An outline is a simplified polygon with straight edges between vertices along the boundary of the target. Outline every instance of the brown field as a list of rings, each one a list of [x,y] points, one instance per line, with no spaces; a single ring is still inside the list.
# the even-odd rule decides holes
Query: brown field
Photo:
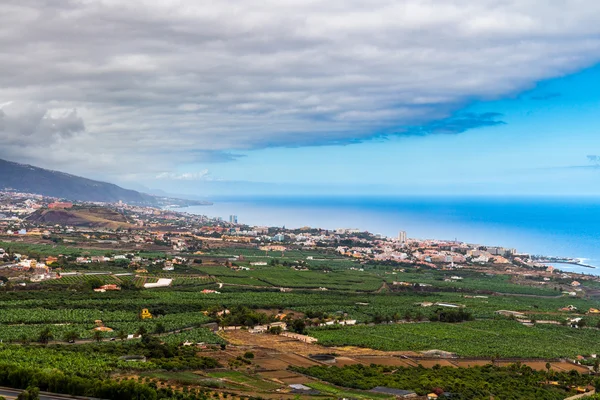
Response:
[[[325,347],[318,344],[319,343],[311,344],[300,342],[283,336],[256,334],[251,334],[244,330],[237,330],[235,331],[220,332],[220,335],[226,340],[232,344],[271,349],[283,353],[293,353],[308,356],[309,354],[328,353],[335,353],[341,356],[390,356],[398,355],[417,356],[417,353],[410,351],[399,351],[389,352],[349,346],[343,347]]]
[[[570,363],[565,362],[562,362],[558,363],[551,363],[551,368],[559,371],[563,371],[576,370],[580,373],[589,373],[589,369],[587,367],[579,365],[574,365]],[[545,370],[545,365],[544,368]]]
[[[357,360],[359,359],[347,357],[336,357],[336,361],[334,365],[338,367],[342,367],[351,365],[360,364],[362,362]]]
[[[274,356],[278,359],[288,363],[295,366],[302,367],[309,367],[317,365],[322,365],[320,362],[314,361],[307,357],[295,354],[290,353],[287,353]]]
[[[478,366],[482,366],[490,364],[492,362],[489,360],[453,360],[453,361],[458,367],[465,368]]]
[[[268,359],[255,359],[254,362],[259,368],[259,370],[273,371],[274,370],[286,370],[290,364],[278,359],[274,358],[270,358]]]

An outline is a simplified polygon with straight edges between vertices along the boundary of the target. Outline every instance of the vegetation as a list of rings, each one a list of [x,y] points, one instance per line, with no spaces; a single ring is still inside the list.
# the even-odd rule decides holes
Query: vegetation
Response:
[[[321,344],[332,346],[352,345],[384,350],[444,350],[471,357],[512,357],[553,358],[600,353],[599,337],[600,317],[582,313],[598,304],[594,299],[564,297],[552,287],[518,285],[503,276],[491,276],[475,271],[452,271],[464,279],[450,282],[445,271],[374,262],[361,262],[324,250],[295,250],[266,253],[257,249],[213,249],[172,273],[162,271],[163,260],[147,266],[148,272],[134,273],[128,262],[87,264],[81,269],[102,274],[63,275],[60,279],[19,287],[6,277],[0,296],[0,383],[34,392],[36,387],[42,390],[104,398],[177,399],[203,399],[214,396],[209,390],[243,390],[268,391],[281,387],[251,374],[260,365],[262,354],[246,350],[223,361],[231,370],[213,370],[221,365],[213,358],[201,356],[204,350],[222,361],[227,343],[212,328],[234,325],[248,328],[284,321],[289,331],[316,336]],[[326,397],[369,398],[382,399],[390,396],[364,392],[377,385],[414,390],[422,394],[439,387],[468,399],[563,398],[572,391],[568,386],[589,384],[592,378],[551,371],[535,372],[520,366],[501,368],[489,366],[465,370],[352,366],[343,368],[314,368],[298,370],[331,383],[309,383]],[[109,252],[62,246],[39,245],[1,242],[0,246],[13,252],[20,251],[40,257],[63,254],[58,263],[66,269],[79,269],[73,259],[81,255],[105,255]],[[496,310],[515,310],[538,323],[528,327],[513,319],[497,315]],[[174,279],[171,287],[148,290],[142,287],[163,277]],[[91,290],[108,282],[122,286],[120,291],[97,293]],[[141,319],[141,309],[149,309],[152,319]],[[166,255],[157,251],[142,256],[160,258]],[[584,317],[579,323],[567,324],[567,318]],[[282,334],[282,328],[275,325],[268,333]],[[581,311],[559,310],[570,304]],[[544,384],[550,380],[560,381],[560,387]],[[356,320],[357,326],[341,325],[348,320]],[[507,388],[513,385],[516,393],[511,397]],[[185,391],[168,385],[186,385]],[[250,265],[259,260],[268,265]],[[557,321],[557,326],[542,322]],[[398,280],[409,284],[394,285]]]
[[[503,357],[548,358],[573,357],[583,354],[593,354],[600,351],[600,345],[597,340],[599,332],[595,329],[577,329],[553,325],[539,325],[533,328],[524,326],[516,321],[504,320],[467,321],[459,324],[435,323],[419,323],[347,327],[311,328],[308,334],[318,338],[321,344],[335,346],[351,345],[384,350],[412,350],[417,351],[437,349],[453,352],[466,357],[494,357],[499,355]]]
[[[535,371],[526,366],[516,364],[508,367],[497,367],[490,365],[465,369],[446,367],[429,369],[423,368],[396,368],[373,365],[369,366],[355,365],[341,368],[316,366],[308,368],[294,368],[298,371],[340,386],[366,390],[379,386],[415,391],[418,395],[425,395],[432,392],[447,392],[455,399],[488,399],[492,397],[499,400],[510,399],[523,399],[562,400],[569,394],[574,392],[570,386],[584,386],[593,383],[593,377],[570,372],[552,372]],[[556,381],[558,385],[550,385],[550,381]]]

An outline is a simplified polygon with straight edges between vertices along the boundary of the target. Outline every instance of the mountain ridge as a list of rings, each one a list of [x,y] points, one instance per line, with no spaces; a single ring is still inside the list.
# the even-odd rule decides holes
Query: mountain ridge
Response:
[[[68,200],[77,201],[115,203],[121,201],[125,203],[150,206],[158,206],[176,202],[184,203],[180,205],[200,205],[200,203],[192,201],[154,196],[134,190],[122,188],[116,184],[94,180],[59,171],[51,170],[25,164],[0,159],[0,190],[13,190],[21,192],[31,193]]]

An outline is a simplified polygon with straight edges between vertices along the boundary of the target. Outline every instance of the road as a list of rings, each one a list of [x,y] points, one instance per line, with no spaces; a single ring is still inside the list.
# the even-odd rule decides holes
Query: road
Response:
[[[40,397],[39,395],[40,400],[62,400],[71,399],[69,400],[78,399],[92,399],[94,398],[86,397],[72,396],[40,392]],[[16,399],[23,390],[3,387],[0,387],[0,396],[4,397],[8,400],[12,400]]]

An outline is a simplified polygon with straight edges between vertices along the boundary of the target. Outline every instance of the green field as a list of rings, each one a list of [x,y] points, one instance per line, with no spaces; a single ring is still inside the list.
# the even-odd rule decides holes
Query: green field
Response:
[[[321,345],[342,346],[349,345],[367,347],[382,350],[410,350],[419,351],[435,349],[449,351],[465,357],[473,357],[550,358],[571,357],[600,353],[600,332],[597,328],[579,329],[549,325],[538,325],[534,327],[527,327],[515,321],[493,320],[456,323],[420,323],[367,326],[310,329],[310,335],[318,338]]]
[[[275,390],[281,386],[255,375],[252,361],[228,358],[229,344],[203,325],[212,322],[250,327],[275,320],[272,315],[284,311],[292,319],[301,319],[308,332],[326,346],[359,346],[382,350],[421,351],[435,349],[453,352],[466,357],[558,358],[600,353],[600,330],[596,329],[600,317],[584,315],[589,308],[600,308],[600,302],[594,298],[562,296],[555,281],[536,286],[540,282],[524,281],[529,285],[518,285],[505,276],[466,270],[452,271],[405,267],[402,273],[397,268],[343,257],[333,252],[309,251],[266,252],[255,249],[220,249],[201,256],[204,261],[176,267],[172,272],[163,271],[161,263],[148,265],[148,273],[134,275],[126,266],[99,265],[106,272],[129,272],[133,275],[66,275],[59,279],[19,286],[10,284],[0,289],[0,380],[10,375],[1,371],[23,365],[32,375],[60,370],[73,369],[64,378],[66,382],[74,376],[107,381],[112,375],[140,374],[145,378],[176,384],[196,386],[206,390],[236,390],[262,393]],[[317,371],[333,384],[313,382],[309,385],[328,398],[346,397],[383,399],[388,397],[364,392],[365,387],[345,388],[322,371]],[[451,303],[461,307],[470,321],[459,323],[427,322],[447,308],[436,303]],[[50,245],[22,245],[23,252],[79,254],[86,250]],[[496,314],[499,310],[511,310],[523,313],[539,322],[531,328]],[[564,321],[575,316],[583,317],[588,327],[580,329],[538,323],[543,320]],[[201,353],[220,351],[229,369],[214,370],[217,362],[203,359]],[[321,321],[355,319],[359,326],[316,328]],[[122,285],[122,290],[97,293],[91,287],[99,282]],[[161,278],[173,278],[171,287],[146,289],[143,285]],[[121,332],[128,335],[144,332],[143,339],[111,341]],[[119,356],[144,354],[147,363],[125,362]],[[100,339],[93,334],[98,320],[113,332],[103,332]],[[165,399],[175,397],[165,388],[151,388]],[[154,315],[152,319],[142,320],[139,313],[146,308]],[[545,388],[538,397],[552,399],[555,393]],[[208,349],[181,345],[186,342],[207,344]],[[578,307],[578,312],[558,311],[568,305]],[[205,392],[195,392],[190,399],[209,397]],[[267,261],[268,266],[250,266],[253,261]],[[463,277],[457,282],[447,282],[448,275]],[[413,286],[392,285],[394,281],[410,282]],[[65,345],[74,334],[77,338],[75,345]],[[231,310],[231,316],[219,317],[224,309]],[[489,372],[496,377],[504,375],[505,370]],[[244,257],[238,261],[224,260],[235,255]],[[210,257],[220,258],[221,265],[214,265]],[[103,386],[95,381],[88,381],[89,387]],[[236,266],[250,267],[249,271],[235,270]],[[87,264],[82,272],[96,271]],[[391,321],[409,321],[413,323],[387,323]],[[123,384],[137,386],[138,380]],[[205,288],[219,293],[202,293]],[[376,371],[387,375],[392,371]]]

